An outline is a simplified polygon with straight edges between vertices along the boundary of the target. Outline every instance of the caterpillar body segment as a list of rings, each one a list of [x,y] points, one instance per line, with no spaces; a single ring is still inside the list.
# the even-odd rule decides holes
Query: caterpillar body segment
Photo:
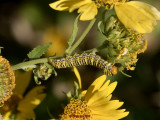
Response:
[[[107,61],[106,61],[99,56],[95,54],[91,53],[90,54],[84,53],[81,54],[76,54],[73,56],[67,56],[66,58],[56,59],[52,58],[48,58],[49,63],[53,65],[53,67],[58,68],[58,69],[61,68],[66,68],[75,66],[88,65],[94,66],[99,68],[103,70],[103,72],[107,75],[111,75],[109,76],[117,74],[117,67],[113,65]]]

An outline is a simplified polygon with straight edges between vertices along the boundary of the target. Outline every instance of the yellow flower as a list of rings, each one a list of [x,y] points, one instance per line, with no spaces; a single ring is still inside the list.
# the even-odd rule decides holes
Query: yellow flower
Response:
[[[126,0],[60,0],[50,4],[50,7],[56,10],[62,11],[66,10],[70,12],[75,11],[73,10],[78,9],[78,13],[82,13],[80,20],[90,20],[94,18],[97,14],[97,8],[101,7],[105,7],[107,9],[112,8],[110,7],[114,6],[116,13],[120,21],[128,28],[133,29],[140,33],[148,33],[152,31],[153,29],[153,25],[156,25],[156,20],[160,20],[160,12],[154,7],[148,4],[142,2],[134,1],[126,2]]]
[[[0,57],[0,106],[1,104],[3,105],[5,101],[6,101],[10,98],[13,93],[12,91],[15,87],[15,77],[14,72],[11,67],[8,60],[4,58],[1,56]]]
[[[63,33],[60,33],[56,27],[52,26],[48,28],[47,28],[42,37],[42,44],[53,43],[53,44],[45,54],[45,56],[54,56],[56,53],[57,57],[59,55],[65,54],[64,53],[67,47],[67,42],[65,38],[62,34]]]
[[[18,71],[16,71],[16,86],[14,94],[12,96],[4,105],[0,110],[1,113],[3,114],[4,120],[10,120],[9,118],[12,116],[16,117],[17,120],[22,120],[35,119],[35,115],[34,110],[41,102],[45,97],[47,95],[43,93],[44,87],[42,86],[38,86],[34,88],[30,91],[24,96],[24,93],[26,89],[29,84],[31,77],[32,71],[22,73]]]
[[[106,75],[102,75],[93,82],[88,89],[88,90],[82,92],[82,98],[80,99],[71,98],[70,101],[70,103],[64,108],[64,112],[61,116],[60,114],[60,120],[118,120],[122,118],[127,116],[129,113],[130,112],[125,112],[125,109],[119,109],[123,104],[123,102],[119,102],[119,100],[110,100],[112,96],[112,94],[111,94],[114,90],[117,84],[117,82],[116,82],[109,84],[110,83],[109,79],[106,83],[104,83],[106,79]],[[79,86],[81,89],[81,79],[79,74],[76,68],[74,68],[74,70],[79,82]]]
[[[121,22],[128,28],[130,28],[135,30],[140,33],[148,33],[153,31],[153,25],[157,25],[156,20],[160,20],[160,12],[154,7],[148,4],[141,2],[136,1],[132,1],[130,2],[122,3],[115,5],[115,10],[118,17]]]
[[[82,13],[81,18],[80,16],[80,20],[90,20],[94,18],[97,14],[98,10],[97,12],[97,7],[95,3],[91,0],[60,0],[56,2],[50,4],[50,8],[51,7],[56,10],[62,11],[66,10],[70,12],[72,12],[76,9],[78,9],[78,13]]]

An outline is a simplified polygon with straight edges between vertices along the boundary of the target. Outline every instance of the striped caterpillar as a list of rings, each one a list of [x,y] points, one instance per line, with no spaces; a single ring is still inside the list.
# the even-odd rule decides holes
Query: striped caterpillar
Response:
[[[61,68],[66,68],[75,66],[88,65],[95,66],[103,70],[104,74],[112,76],[110,75],[114,75],[117,74],[117,67],[113,65],[107,61],[106,61],[99,56],[95,54],[91,53],[90,54],[86,53],[81,53],[83,54],[76,54],[73,56],[67,56],[66,58],[56,59],[52,58],[48,58],[49,63],[53,65],[53,67],[58,68],[58,69]]]

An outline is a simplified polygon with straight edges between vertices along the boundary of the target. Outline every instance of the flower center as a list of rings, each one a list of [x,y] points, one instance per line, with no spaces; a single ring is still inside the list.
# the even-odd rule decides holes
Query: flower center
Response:
[[[117,4],[118,3],[123,3],[127,0],[91,0],[94,1],[96,5],[98,8],[102,7],[106,7],[104,8],[108,9],[113,5]]]
[[[3,104],[5,100],[6,102],[11,96],[13,94],[12,91],[15,87],[15,76],[13,71],[9,63],[9,61],[1,56],[0,57],[0,104]]]
[[[70,102],[64,109],[64,115],[63,113],[60,117],[62,118],[59,120],[91,120],[92,118],[91,110],[89,109],[85,101],[82,101],[78,99],[75,99],[71,98]]]

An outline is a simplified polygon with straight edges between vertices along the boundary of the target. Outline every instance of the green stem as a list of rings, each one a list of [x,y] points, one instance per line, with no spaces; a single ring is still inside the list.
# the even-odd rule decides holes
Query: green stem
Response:
[[[48,58],[42,58],[40,59],[32,60],[25,62],[20,63],[12,66],[12,69],[15,70],[21,69],[27,67],[37,64],[42,63],[47,63],[48,62]],[[93,19],[92,20],[81,36],[72,47],[68,52],[68,55],[70,55],[79,45],[83,40],[94,24],[96,20],[95,18]],[[63,56],[58,56],[52,58],[62,57],[65,55],[61,55]]]
[[[20,63],[12,66],[12,69],[15,70],[16,70],[29,67],[35,65],[35,64],[46,63],[48,62],[48,58],[41,58],[39,59],[31,60],[29,61]],[[58,56],[48,57],[51,58],[57,59],[55,58],[61,58],[65,56],[66,55],[60,55],[62,56]]]
[[[96,20],[95,18],[93,19],[92,20],[83,33],[73,46],[71,48],[68,52],[68,55],[70,55],[79,45],[83,40],[92,27],[94,24]]]
[[[20,63],[12,66],[12,69],[15,70],[21,69],[26,67],[30,66],[41,63],[45,63],[48,62],[48,58],[42,58],[40,59],[32,60],[25,62]]]
[[[36,64],[45,63],[49,62],[48,61],[48,58],[39,58],[41,59],[32,60],[25,62],[20,63],[12,66],[12,69],[15,70],[21,69],[24,68],[30,67]],[[86,52],[97,52],[105,48],[104,47],[102,44],[102,46],[95,48],[85,51]],[[56,58],[54,59],[58,58],[61,58],[65,56],[66,55],[63,55],[59,56],[54,56],[49,58]]]

